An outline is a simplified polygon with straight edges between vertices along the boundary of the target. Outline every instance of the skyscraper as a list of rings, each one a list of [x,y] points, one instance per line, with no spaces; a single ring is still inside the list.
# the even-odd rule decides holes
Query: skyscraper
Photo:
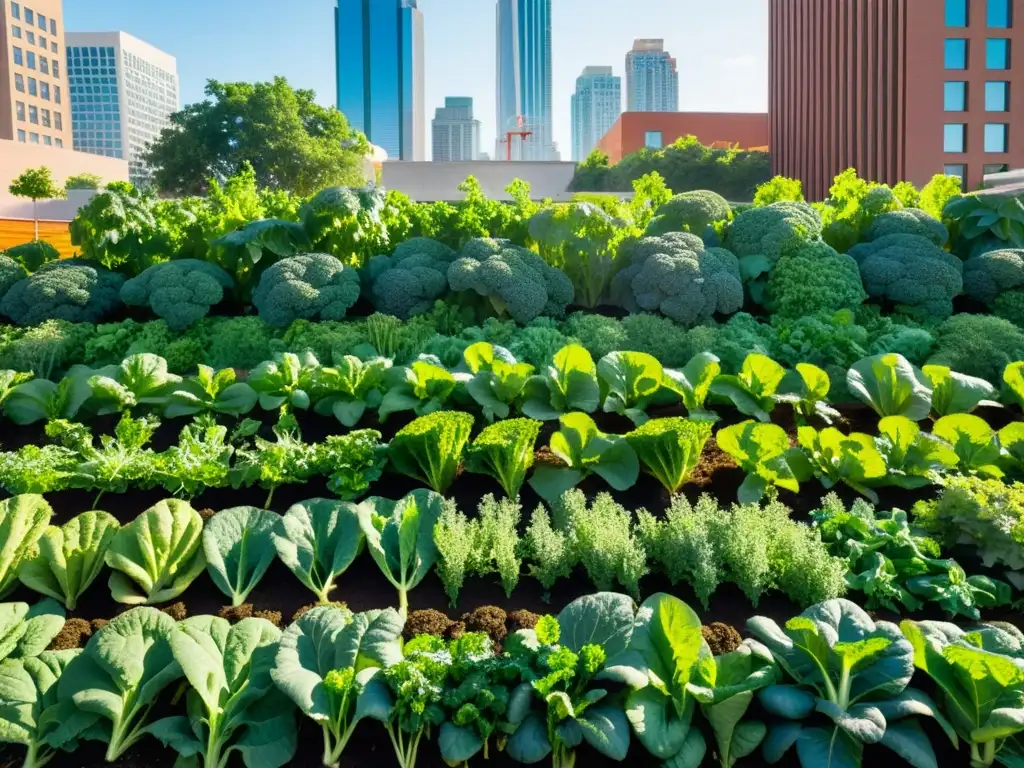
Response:
[[[510,150],[505,143],[507,131],[528,131],[532,134],[525,138],[511,137],[511,157],[517,160],[554,160],[552,112],[552,47],[551,0],[497,0],[497,104],[496,127],[498,134],[496,148],[498,160],[506,158]]]
[[[67,93],[66,71],[62,71],[64,51],[64,33],[61,0],[32,0],[28,2],[0,0],[0,140],[14,140],[25,143],[71,148],[71,128],[67,101],[61,97]]]
[[[435,116],[432,122],[432,159],[436,162],[464,161],[477,160],[480,150],[480,121],[473,118],[473,99],[469,97],[446,97],[444,107],[435,109]]]
[[[363,132],[371,142],[383,148],[393,160],[424,160],[426,147],[425,128],[423,17],[416,0],[339,0],[335,10],[336,32],[337,106],[347,117],[352,127]]]
[[[676,59],[664,50],[664,39],[636,39],[631,51],[626,54],[627,112],[674,112],[679,110],[679,83]]]
[[[157,138],[163,128],[170,125],[170,115],[179,109],[179,81],[174,57],[124,32],[66,33],[67,71],[69,81],[74,150],[128,160],[130,177],[135,184],[145,183],[151,173],[141,158],[148,144]]]
[[[572,141],[572,158],[575,162],[584,160],[613,125],[621,113],[621,78],[613,75],[611,66],[587,66],[576,80],[576,90],[571,99]]]

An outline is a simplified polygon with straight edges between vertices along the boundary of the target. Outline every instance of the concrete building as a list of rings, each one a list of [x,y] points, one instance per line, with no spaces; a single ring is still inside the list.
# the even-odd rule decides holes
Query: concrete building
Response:
[[[497,44],[497,69],[496,158],[535,161],[553,160],[555,156],[553,140],[552,61],[551,0],[497,0],[496,9]],[[507,136],[509,131],[530,132],[529,137]]]
[[[625,112],[599,141],[597,147],[609,156],[610,164],[618,163],[625,156],[645,148],[655,150],[667,147],[681,137],[693,135],[704,145],[718,148],[737,147],[741,149],[768,151],[770,128],[769,115],[765,113],[699,113],[681,112],[671,113]]]
[[[627,105],[626,110],[630,112],[674,112],[679,110],[679,83],[676,59],[664,50],[664,39],[636,39],[633,48],[626,55]]]
[[[546,161],[488,161],[437,163],[429,162],[417,163],[385,162],[382,167],[381,184],[387,189],[403,192],[416,202],[464,200],[466,194],[457,188],[470,175],[475,176],[487,198],[497,200],[512,200],[505,188],[516,179],[522,179],[530,184],[531,197],[536,200],[570,201],[573,195],[570,189],[577,163]]]
[[[384,149],[392,159],[409,161],[426,159],[426,125],[423,15],[418,6],[418,0],[338,0],[335,12],[337,106],[346,116],[352,127],[364,133],[372,143]]]
[[[175,57],[122,31],[67,34],[67,66],[70,92],[74,147],[77,151],[128,160],[132,183],[144,184],[152,173],[142,159],[147,148],[170,123],[170,115],[180,109],[180,90]]]
[[[67,74],[64,68],[64,31],[61,0],[0,0],[0,141],[70,149],[72,132],[67,95]]]
[[[571,99],[572,143],[572,160],[583,161],[617,120],[622,110],[621,78],[613,75],[611,66],[587,66],[576,80],[576,89]]]
[[[770,81],[771,147],[774,172],[803,180],[805,195],[812,199],[824,198],[835,174],[854,166],[863,177],[892,184],[904,179],[922,185],[936,173],[960,174],[968,190],[979,187],[985,175],[1024,166],[1024,67],[1011,68],[1011,49],[1024,47],[1024,18],[1015,18],[1012,0],[770,0]]]
[[[473,99],[469,97],[446,97],[444,107],[435,109],[435,116],[432,122],[432,161],[437,162],[470,161],[479,159],[480,147],[480,121],[473,118]]]

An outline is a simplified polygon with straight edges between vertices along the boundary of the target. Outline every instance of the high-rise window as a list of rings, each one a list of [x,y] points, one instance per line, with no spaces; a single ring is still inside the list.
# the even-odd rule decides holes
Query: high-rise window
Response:
[[[25,92],[25,86],[24,77],[19,73],[14,74],[15,89],[20,92]]]
[[[34,96],[38,96],[37,79],[30,77],[28,79],[28,91],[29,95]]]
[[[42,99],[49,101],[50,99],[50,86],[48,82],[42,81],[40,83],[40,95]]]
[[[43,127],[51,128],[51,114],[50,110],[46,109],[41,109],[41,119]]]
[[[60,86],[55,85],[53,89],[54,93],[54,102],[60,105],[61,101],[61,90]]]
[[[36,41],[35,34],[33,31],[26,31],[25,36],[26,42],[31,45],[34,45]]]
[[[663,137],[661,131],[647,131],[645,134],[645,147],[649,149],[661,149],[663,145]]]
[[[24,66],[24,60],[23,49],[17,46],[13,46],[13,61],[15,65]]]
[[[945,0],[945,23],[947,27],[964,27],[968,26],[968,14],[969,0]]]
[[[998,124],[990,123],[984,125],[984,151],[987,153],[1003,153],[1007,152],[1008,128],[1008,124]]]
[[[944,152],[949,153],[962,153],[966,151],[966,124],[957,123],[955,124],[946,124],[944,127]]]
[[[967,176],[967,166],[964,164],[948,164],[944,165],[944,175],[954,176],[960,178],[962,182]]]
[[[39,144],[39,134],[31,132],[29,134],[29,143],[35,144]],[[26,11],[27,14],[30,11]]]
[[[54,119],[54,126],[56,130],[61,131],[63,130],[62,121],[62,115],[60,111],[54,111],[53,115]]]
[[[31,9],[25,8],[24,14],[24,19],[27,24],[32,25],[35,23],[34,18],[34,14]]]
[[[988,81],[985,85],[985,110],[989,112],[1006,112],[1009,108],[1009,82],[1001,81]]]
[[[947,112],[961,112],[967,110],[967,83],[962,81],[947,81],[944,85],[944,110]]]
[[[987,164],[983,166],[983,174],[986,175],[997,173],[1003,173],[1009,171],[1009,166],[1006,164]]]
[[[46,32],[47,27],[46,18],[43,14],[37,14],[37,19],[38,27]]]
[[[16,39],[22,39],[22,32],[20,27],[16,25],[11,26],[12,33],[12,37]]]
[[[11,14],[14,19],[21,19],[20,7],[19,3],[15,2],[11,2]]]
[[[49,22],[50,35],[57,35],[57,27],[56,22],[52,17]]]
[[[39,124],[39,120],[38,107],[30,105],[28,109],[29,122],[33,124]]]
[[[22,129],[18,129],[17,134],[18,140],[21,144],[26,142],[26,131]]]
[[[50,136],[48,135],[44,135],[43,138],[43,144],[49,146],[53,145],[52,144],[52,140]]]
[[[30,50],[27,54],[27,67],[30,69],[36,69],[36,54]]]
[[[63,148],[63,143],[62,139],[56,137],[55,142],[55,146],[58,148]]]
[[[40,56],[39,63],[39,68],[41,73],[45,74],[49,74],[49,65],[48,60],[44,57]]]
[[[46,38],[42,36],[40,36],[39,41],[39,47],[41,47],[45,51],[48,47]]]
[[[990,38],[986,40],[986,68],[992,70],[1007,70],[1010,66],[1010,43],[1009,39],[1003,38]]]
[[[16,116],[18,121],[24,122],[26,118],[26,114],[25,103],[20,101],[16,103]]]
[[[59,78],[60,76],[60,67],[58,59],[52,59],[52,70],[53,76]]]

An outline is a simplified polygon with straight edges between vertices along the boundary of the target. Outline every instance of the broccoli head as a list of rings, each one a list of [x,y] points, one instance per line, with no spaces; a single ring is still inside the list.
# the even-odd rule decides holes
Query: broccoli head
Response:
[[[680,323],[690,325],[711,319],[714,314],[732,314],[743,307],[743,290],[736,258],[730,251],[720,248],[706,248],[700,237],[690,233],[674,232],[658,237],[646,237],[629,245],[626,250],[631,263],[617,274],[612,283],[612,298],[630,312],[657,311]]]
[[[645,232],[645,236],[655,236],[673,232],[688,232],[700,235],[715,222],[728,220],[732,214],[732,209],[723,196],[708,190],[696,190],[675,195],[657,209]]]
[[[149,306],[156,315],[164,320],[172,330],[183,330],[207,315],[211,307],[223,301],[225,291],[233,288],[233,281],[226,271],[211,263],[191,258],[152,265],[144,270],[140,275],[125,282],[120,291],[120,299],[129,306]]]
[[[13,259],[1,253],[0,254],[0,299],[2,299],[9,289],[16,283],[21,280],[26,278],[28,274],[24,267]]]
[[[853,247],[848,254],[858,262],[865,289],[870,297],[889,301],[902,306],[905,311],[921,320],[943,320],[953,313],[952,299],[963,291],[963,265],[957,257],[943,250],[926,237],[908,234],[893,234]]]
[[[822,225],[820,216],[816,210],[806,203],[785,201],[758,208],[749,208],[737,214],[729,230],[725,245],[741,260],[756,257],[766,258],[772,266],[784,251],[802,243],[817,240],[821,237]]]
[[[0,314],[6,315],[19,325],[35,325],[51,319],[94,323],[120,306],[119,291],[125,279],[120,275],[97,266],[88,266],[80,261],[62,260],[45,264],[35,273],[11,286],[0,302]]]
[[[1024,250],[1013,249],[991,251],[970,257],[963,264],[963,274],[964,292],[968,297],[991,305],[1000,294],[1012,291],[1019,291],[1024,285]]]
[[[823,310],[834,312],[844,309],[854,309],[867,299],[857,263],[851,256],[839,253],[825,242],[818,241],[803,245],[791,252],[784,253],[770,273],[765,289],[765,307],[771,312],[782,317],[795,318]]]
[[[39,269],[42,265],[60,259],[60,252],[48,242],[39,240],[17,245],[7,249],[3,254],[21,265],[29,272],[33,272]]]
[[[924,236],[940,247],[945,246],[949,238],[948,231],[941,221],[934,218],[924,211],[916,208],[907,208],[881,214],[873,220],[865,233],[865,240],[873,241],[892,234],[907,234]]]
[[[475,238],[466,243],[448,269],[448,284],[453,291],[472,291],[489,299],[499,314],[507,314],[522,325],[542,314],[561,316],[574,297],[573,284],[564,273],[548,264],[537,254],[503,239]]]
[[[283,327],[298,319],[341,320],[360,295],[360,282],[357,272],[333,256],[326,254],[300,254],[280,261],[264,272],[253,295],[253,303],[262,319],[272,326]]]
[[[368,262],[366,274],[371,299],[377,311],[405,319],[411,316],[430,312],[436,299],[442,296],[448,288],[447,273],[449,266],[456,256],[456,252],[442,243],[425,237],[414,237],[400,244],[391,256],[375,256]]]

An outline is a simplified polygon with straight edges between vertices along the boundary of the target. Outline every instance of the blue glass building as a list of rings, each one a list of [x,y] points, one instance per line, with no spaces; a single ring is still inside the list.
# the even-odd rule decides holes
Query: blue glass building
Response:
[[[497,18],[497,124],[498,138],[496,159],[503,160],[509,155],[506,143],[506,131],[517,131],[520,119],[523,129],[533,133],[525,141],[513,135],[511,157],[520,160],[554,160],[556,156],[553,140],[552,109],[552,45],[551,0],[497,0],[496,14]]]
[[[612,74],[612,68],[608,66],[587,66],[576,80],[576,89],[571,99],[572,143],[572,160],[582,162],[608,132],[621,114],[621,78]]]
[[[372,143],[384,149],[390,159],[425,160],[425,128],[423,38],[423,19],[416,0],[339,0],[335,12],[337,81],[337,106],[346,116],[353,128],[362,131]]]

